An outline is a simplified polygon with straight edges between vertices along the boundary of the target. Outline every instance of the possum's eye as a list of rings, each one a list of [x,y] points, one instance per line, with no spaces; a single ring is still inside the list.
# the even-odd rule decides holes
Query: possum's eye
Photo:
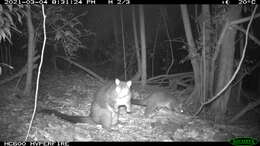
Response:
[[[130,88],[132,84],[132,81],[128,81],[127,84],[128,88]]]

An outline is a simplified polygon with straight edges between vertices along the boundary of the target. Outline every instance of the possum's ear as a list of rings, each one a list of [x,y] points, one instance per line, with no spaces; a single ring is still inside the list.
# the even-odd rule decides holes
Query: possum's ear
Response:
[[[130,88],[132,84],[132,81],[128,81],[127,84],[128,87]]]
[[[116,78],[115,81],[116,85],[119,85],[120,81],[120,80]]]

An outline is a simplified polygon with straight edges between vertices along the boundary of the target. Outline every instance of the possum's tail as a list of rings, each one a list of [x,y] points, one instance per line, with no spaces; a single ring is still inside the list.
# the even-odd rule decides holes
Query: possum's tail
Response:
[[[94,122],[91,117],[87,116],[76,116],[64,114],[56,110],[52,109],[42,109],[38,111],[40,112],[39,113],[51,114],[49,115],[53,114],[58,117],[66,121],[73,123],[85,123],[94,124]]]

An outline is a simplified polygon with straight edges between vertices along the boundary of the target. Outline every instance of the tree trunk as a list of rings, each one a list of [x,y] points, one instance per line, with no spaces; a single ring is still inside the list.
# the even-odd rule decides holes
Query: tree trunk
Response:
[[[234,97],[236,97],[237,104],[238,102],[239,104],[241,100],[241,96],[242,86],[243,80],[242,80],[237,84],[239,85],[236,85],[234,89],[231,90],[234,90]],[[239,35],[240,37],[241,38],[242,38],[239,43],[240,50],[239,53],[239,58],[241,58],[243,52],[244,44],[243,34],[241,31]],[[237,76],[238,76],[239,79],[242,75],[241,72],[241,70],[240,70]]]
[[[186,37],[189,47],[189,55],[191,59],[191,63],[193,68],[195,85],[192,93],[189,98],[190,99],[185,102],[189,104],[193,104],[194,105],[190,106],[193,111],[194,108],[194,112],[195,111],[202,101],[200,90],[201,92],[201,85],[200,66],[200,59],[197,53],[195,44],[192,33],[190,23],[189,16],[186,5],[181,5],[181,9],[183,22],[185,30]]]
[[[142,81],[142,85],[145,85],[146,84],[147,74],[147,70],[146,66],[147,68],[146,57],[146,47],[145,32],[144,16],[144,12],[143,7],[142,5],[139,6],[140,24],[140,32],[141,48],[141,58],[142,56],[141,60],[142,58],[141,64],[142,62],[142,73],[141,77]]]
[[[26,82],[24,92],[23,94],[27,96],[29,96],[31,94],[32,90],[32,85],[33,69],[33,65],[34,61],[33,59],[35,52],[35,32],[34,27],[32,21],[31,10],[29,5],[27,8],[26,16],[27,15],[26,19],[27,18],[28,36],[28,48],[27,65]]]
[[[134,41],[136,54],[137,66],[137,72],[132,79],[133,80],[138,80],[140,78],[141,74],[141,63],[140,52],[140,48],[138,40],[137,30],[136,23],[135,11],[135,7],[133,5],[132,14],[133,25]]]
[[[116,8],[114,11],[113,20],[113,32],[116,45],[117,46],[118,46],[120,42],[119,39],[119,33],[117,32],[119,32],[118,30],[119,26],[118,28],[117,17],[118,16],[117,13],[118,12]]]
[[[209,56],[211,51],[211,46],[213,39],[212,41],[211,32],[212,25],[211,23],[210,10],[209,5],[202,5],[202,10],[200,22],[200,27],[202,31],[201,35],[201,40],[203,40],[203,44],[202,53],[203,58],[201,62],[202,78],[203,76],[202,83],[202,90],[203,96],[205,101],[207,97],[212,97],[213,93],[213,86],[210,86],[213,84],[214,78],[211,78],[211,72],[213,71],[211,67],[210,68],[211,62],[211,56]],[[203,28],[203,23],[205,24]]]
[[[232,29],[228,29],[224,36],[223,43],[220,48],[219,57],[217,60],[216,64],[218,68],[217,67],[217,71],[215,75],[217,83],[216,84],[216,90],[215,94],[223,88],[226,83],[230,80],[233,72],[234,59],[235,45],[235,39],[237,31],[238,30]],[[227,105],[230,95],[230,90],[232,89],[228,88],[221,96],[223,97],[218,98],[216,101],[212,103],[211,110],[213,112],[217,115],[215,115],[216,120],[223,120],[224,115],[227,110]],[[226,13],[226,21],[231,21],[240,18],[241,7],[237,6],[230,6],[229,10]]]

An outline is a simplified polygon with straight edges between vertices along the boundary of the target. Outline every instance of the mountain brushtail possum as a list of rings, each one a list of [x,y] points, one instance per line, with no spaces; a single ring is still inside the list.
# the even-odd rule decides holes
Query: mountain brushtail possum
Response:
[[[102,87],[95,93],[93,102],[91,104],[90,115],[88,116],[75,116],[64,114],[52,109],[44,109],[40,111],[49,114],[53,114],[62,119],[68,121],[72,123],[94,123],[101,124],[105,129],[110,130],[112,126],[118,123],[118,114],[119,106],[125,106],[127,112],[131,112],[131,90],[130,90],[132,83],[131,81],[123,82],[125,81],[120,81],[120,80],[116,78],[114,82],[109,82]]]
[[[171,110],[174,110],[178,112],[183,112],[180,102],[169,94],[164,92],[154,92],[146,98],[142,100],[136,99],[131,99],[131,104],[137,105],[146,106],[144,115],[147,117],[153,112],[156,110],[154,109],[165,107]]]

